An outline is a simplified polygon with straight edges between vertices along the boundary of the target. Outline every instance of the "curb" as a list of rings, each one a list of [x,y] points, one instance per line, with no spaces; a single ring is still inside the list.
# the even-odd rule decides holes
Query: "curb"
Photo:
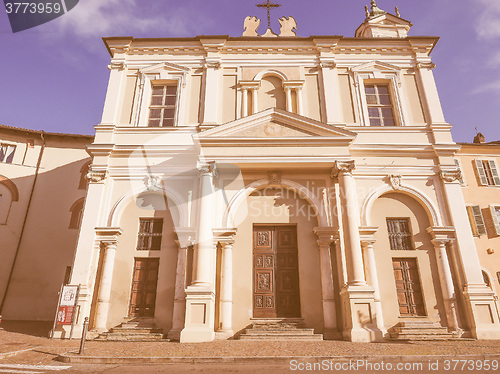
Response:
[[[71,352],[57,356],[56,360],[66,363],[107,364],[177,364],[175,363],[204,364],[257,364],[289,364],[293,360],[300,362],[308,362],[312,363],[325,361],[346,362],[359,360],[377,362],[385,361],[396,362],[424,362],[440,360],[491,360],[500,360],[500,354],[462,355],[458,357],[454,355],[406,356],[399,355],[373,356],[366,355],[350,356],[290,356],[274,357],[270,356],[252,357],[150,357],[108,357],[86,356],[76,356]]]
[[[18,354],[30,351],[38,347],[32,347],[32,348],[21,350],[4,353],[1,353],[0,356],[0,360],[6,358],[14,356]]]

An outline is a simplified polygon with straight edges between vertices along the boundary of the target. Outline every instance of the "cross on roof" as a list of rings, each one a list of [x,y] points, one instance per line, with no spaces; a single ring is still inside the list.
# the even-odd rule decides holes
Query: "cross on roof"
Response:
[[[270,23],[270,10],[273,8],[277,8],[281,6],[281,4],[275,4],[270,1],[271,0],[266,0],[264,3],[255,5],[258,7],[265,8],[267,9],[268,29],[270,29],[271,28]]]

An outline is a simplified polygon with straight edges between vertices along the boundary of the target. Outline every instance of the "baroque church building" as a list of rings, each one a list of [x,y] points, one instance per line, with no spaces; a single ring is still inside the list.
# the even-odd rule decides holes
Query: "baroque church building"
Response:
[[[296,37],[293,17],[282,17],[279,36],[269,28],[262,36],[256,32],[261,20],[247,16],[242,37],[219,36],[143,39],[128,37],[103,38],[111,57],[109,82],[101,124],[96,126],[95,140],[86,148],[93,159],[88,172],[89,181],[69,283],[80,286],[78,312],[72,336],[81,336],[85,317],[90,317],[90,331],[102,339],[111,338],[113,327],[134,323],[161,329],[167,338],[188,343],[259,336],[258,331],[288,329],[291,335],[312,331],[311,338],[378,341],[391,337],[418,337],[500,339],[500,321],[495,287],[486,285],[460,182],[461,174],[455,159],[460,146],[452,140],[451,125],[445,121],[432,71],[431,53],[439,38],[407,35],[412,24],[399,15],[382,11],[374,2],[353,37],[331,36]],[[68,338],[70,327],[57,327],[55,337]]]

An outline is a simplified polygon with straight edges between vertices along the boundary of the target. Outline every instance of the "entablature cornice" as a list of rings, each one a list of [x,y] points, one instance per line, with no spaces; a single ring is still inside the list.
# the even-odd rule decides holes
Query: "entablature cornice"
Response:
[[[292,54],[313,54],[319,56],[329,56],[337,54],[395,54],[429,55],[437,42],[438,38],[434,37],[409,37],[404,39],[384,38],[348,38],[339,36],[283,38],[241,37],[215,36],[203,36],[194,38],[168,38],[136,39],[131,37],[119,38],[104,38],[106,45],[112,57],[118,54],[137,55],[183,55],[190,54],[208,56],[230,54],[265,54],[269,53]]]

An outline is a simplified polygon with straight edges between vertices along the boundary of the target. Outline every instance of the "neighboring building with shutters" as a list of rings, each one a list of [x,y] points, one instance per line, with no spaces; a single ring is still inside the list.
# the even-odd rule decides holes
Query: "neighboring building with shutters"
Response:
[[[81,225],[69,283],[81,286],[78,301],[78,317],[72,337],[81,335],[84,318],[90,318],[91,335],[100,339],[117,338],[137,324],[141,329],[161,329],[168,338],[188,343],[233,338],[265,338],[276,324],[290,333],[312,338],[376,341],[391,337],[405,339],[405,331],[415,337],[500,339],[500,324],[496,292],[482,272],[485,260],[480,233],[492,229],[478,215],[495,203],[498,178],[497,159],[485,149],[468,160],[467,147],[456,144],[443,114],[434,79],[430,55],[439,38],[407,35],[412,23],[378,8],[374,2],[354,37],[330,36],[295,37],[292,28],[277,36],[269,29],[260,37],[247,17],[245,36],[138,39],[129,36],[103,39],[111,56],[109,84],[101,122],[96,128],[95,140],[86,148],[93,158],[88,175],[89,183],[85,201],[75,199],[69,206],[71,227]],[[458,166],[472,162],[477,169],[480,188],[492,195],[476,202],[461,185],[471,180],[467,170],[463,179]],[[69,337],[70,327],[58,327],[56,337]],[[10,160],[12,149],[2,144],[2,159]],[[78,177],[73,185],[85,185]],[[469,214],[476,230],[470,229]],[[283,24],[294,25],[292,17]],[[76,214],[83,205],[83,217]]]
[[[485,282],[500,296],[500,168],[500,141],[486,142],[483,135],[479,133],[474,139],[474,143],[461,143],[461,150],[455,155],[462,172],[461,185],[469,217],[471,229],[480,260]]]

